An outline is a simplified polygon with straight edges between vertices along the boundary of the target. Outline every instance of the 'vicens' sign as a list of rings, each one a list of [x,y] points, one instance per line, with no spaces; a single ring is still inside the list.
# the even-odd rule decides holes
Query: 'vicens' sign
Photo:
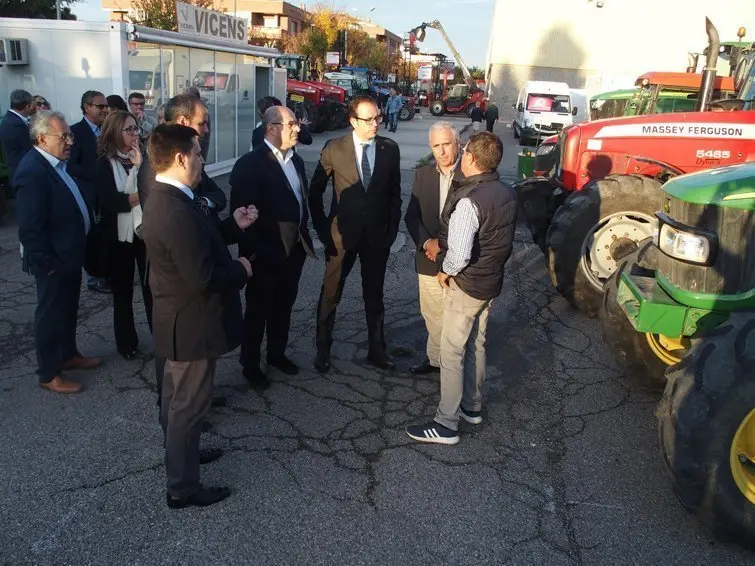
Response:
[[[176,2],[178,31],[182,33],[217,39],[228,40],[244,44],[248,44],[248,29],[247,20],[182,2]]]

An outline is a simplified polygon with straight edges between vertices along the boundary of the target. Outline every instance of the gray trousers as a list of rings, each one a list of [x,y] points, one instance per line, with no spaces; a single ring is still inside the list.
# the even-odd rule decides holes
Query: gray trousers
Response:
[[[426,350],[429,362],[432,366],[440,367],[440,351],[443,322],[443,314],[445,290],[439,283],[436,277],[419,274],[418,281],[420,311],[424,319],[428,335]]]
[[[199,457],[202,423],[211,405],[216,359],[209,359],[187,362],[166,361],[162,390],[161,419],[165,442],[166,485],[168,494],[177,497],[186,497],[196,492],[200,484],[200,464]]]
[[[460,405],[465,409],[471,411],[481,411],[481,389],[486,377],[486,330],[489,310],[493,300],[478,300],[464,293],[452,279],[445,296],[441,344],[440,365],[441,397],[434,421],[454,431],[458,430],[458,412]]]

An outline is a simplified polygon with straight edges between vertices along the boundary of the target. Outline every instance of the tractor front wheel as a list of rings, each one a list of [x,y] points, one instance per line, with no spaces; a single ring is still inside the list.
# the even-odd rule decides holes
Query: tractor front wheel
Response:
[[[596,317],[603,298],[603,285],[617,269],[619,260],[638,249],[639,242],[653,235],[656,225],[655,212],[660,209],[661,194],[659,181],[638,175],[612,175],[588,184],[582,190],[572,193],[554,215],[547,234],[546,249],[546,262],[553,285],[574,307],[591,317]]]
[[[720,539],[733,540],[750,548],[755,548],[755,310],[735,312],[726,322],[703,338],[694,341],[693,347],[680,363],[668,370],[666,389],[657,411],[659,422],[659,438],[664,459],[673,480],[675,491],[684,506],[693,513]]]
[[[446,111],[445,103],[441,100],[434,100],[430,106],[430,113],[434,116],[442,116]]]
[[[662,390],[665,384],[664,374],[669,365],[679,362],[687,344],[686,339],[669,339],[661,335],[636,332],[617,300],[618,285],[623,272],[638,276],[653,277],[657,264],[657,250],[651,237],[639,243],[639,248],[620,261],[619,267],[611,276],[605,284],[603,298],[600,308],[599,316],[604,342],[608,344],[617,360],[632,376],[638,378],[643,385],[648,385],[655,389]]]

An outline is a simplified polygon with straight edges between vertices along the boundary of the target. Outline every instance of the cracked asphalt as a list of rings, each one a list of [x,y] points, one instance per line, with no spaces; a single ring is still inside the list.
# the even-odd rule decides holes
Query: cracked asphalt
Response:
[[[290,355],[305,371],[293,378],[271,370],[272,386],[261,395],[245,386],[235,351],[218,361],[216,387],[229,403],[210,412],[211,431],[203,436],[203,445],[224,448],[225,456],[201,469],[205,483],[230,485],[234,493],[226,501],[205,509],[170,510],[165,506],[162,440],[158,424],[151,341],[138,289],[135,294],[142,357],[127,362],[115,353],[110,297],[83,290],[77,343],[84,354],[105,357],[105,364],[95,372],[73,374],[87,386],[82,394],[62,397],[40,389],[36,383],[32,323],[36,297],[32,278],[20,271],[16,227],[6,221],[0,234],[0,564],[542,564],[748,564],[755,557],[739,547],[713,541],[676,500],[658,451],[654,410],[658,394],[627,379],[600,338],[598,324],[574,311],[551,287],[540,251],[520,226],[500,297],[493,303],[488,332],[489,377],[485,389],[482,426],[461,423],[461,442],[453,447],[415,444],[404,434],[404,425],[432,418],[438,398],[438,377],[413,377],[407,367],[423,355],[425,333],[418,307],[412,245],[403,223],[390,260],[385,284],[387,341],[399,367],[389,374],[366,365],[366,335],[358,264],[348,281],[336,320],[333,369],[326,376],[313,373],[315,309],[325,263],[307,260],[293,317]],[[422,145],[430,120],[401,124],[398,143]],[[510,177],[517,149],[506,126],[499,125],[507,156],[502,172]],[[403,172],[404,211],[409,201],[412,171]]]

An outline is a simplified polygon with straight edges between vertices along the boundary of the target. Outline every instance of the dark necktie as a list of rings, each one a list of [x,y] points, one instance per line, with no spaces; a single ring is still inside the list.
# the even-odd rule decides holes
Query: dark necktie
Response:
[[[369,186],[371,178],[371,174],[369,162],[367,154],[367,149],[370,144],[362,144],[362,150],[361,169],[363,181],[363,185],[366,190]]]
[[[210,212],[208,207],[204,200],[198,196],[194,196],[194,204],[197,208],[203,215],[208,216]]]

